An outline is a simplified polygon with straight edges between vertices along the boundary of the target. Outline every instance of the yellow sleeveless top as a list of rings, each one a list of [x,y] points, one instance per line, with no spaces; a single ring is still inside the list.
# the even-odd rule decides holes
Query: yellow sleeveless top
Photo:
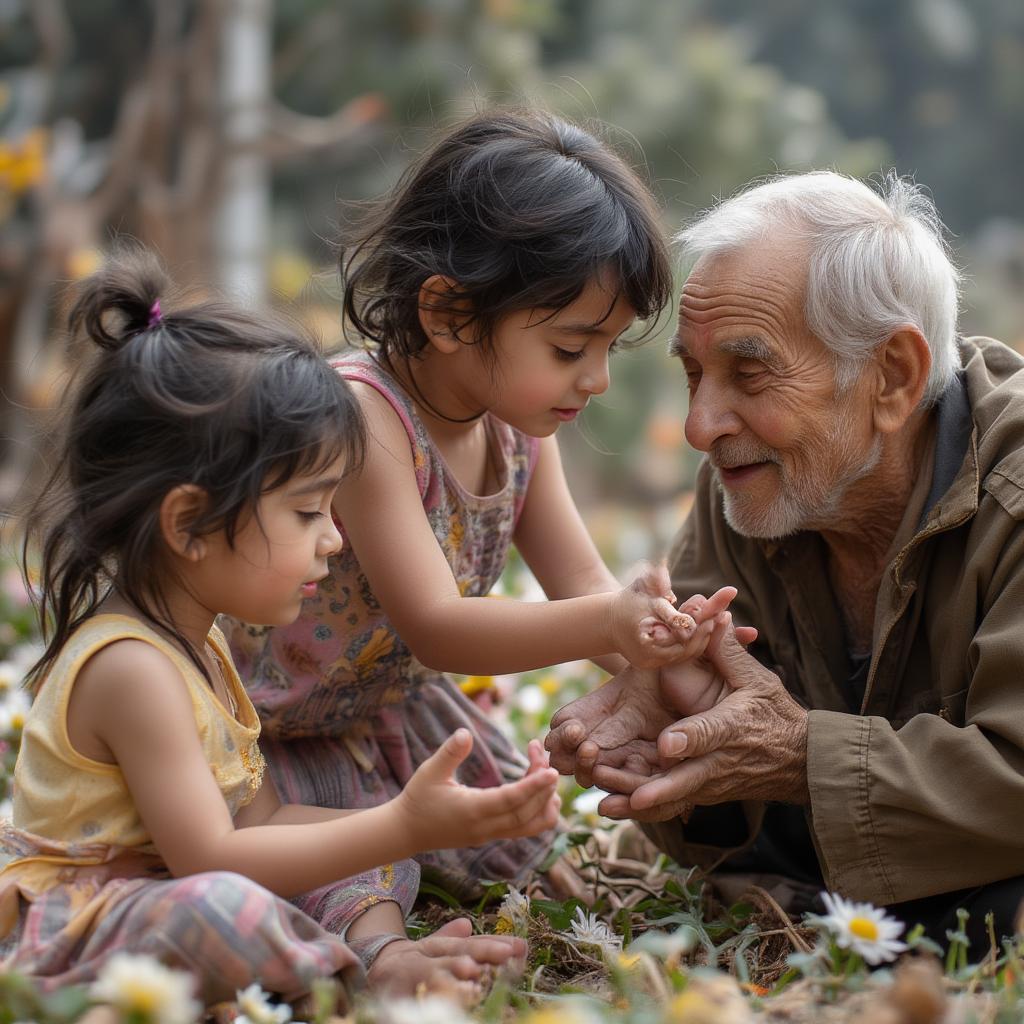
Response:
[[[139,620],[124,615],[100,614],[84,622],[64,646],[40,687],[25,723],[14,779],[13,822],[14,828],[64,844],[105,844],[156,853],[139,816],[119,766],[86,758],[72,747],[67,730],[67,706],[76,677],[88,659],[105,646],[122,639],[138,639],[161,650],[177,667],[190,694],[197,729],[204,754],[232,815],[253,799],[261,784],[265,764],[257,744],[260,728],[258,716],[235,670],[223,634],[214,626],[208,638],[224,666],[226,680],[239,711],[237,719],[223,706],[192,662],[168,641]],[[174,765],[167,765],[168,783],[173,785]]]

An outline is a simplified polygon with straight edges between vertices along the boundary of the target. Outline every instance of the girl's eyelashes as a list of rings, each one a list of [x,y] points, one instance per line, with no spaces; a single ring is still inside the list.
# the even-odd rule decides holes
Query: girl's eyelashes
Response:
[[[313,511],[297,510],[300,518],[305,522],[311,522],[323,517],[325,514],[320,511]]]
[[[557,359],[568,362],[579,360],[584,357],[584,350],[570,350],[555,346],[554,351]]]

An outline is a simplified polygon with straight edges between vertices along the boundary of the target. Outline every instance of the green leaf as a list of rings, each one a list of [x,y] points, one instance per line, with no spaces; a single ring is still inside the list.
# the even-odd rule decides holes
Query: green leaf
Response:
[[[420,880],[420,893],[436,897],[444,902],[451,908],[459,910],[463,909],[462,903],[455,897],[439,886],[429,882]]]

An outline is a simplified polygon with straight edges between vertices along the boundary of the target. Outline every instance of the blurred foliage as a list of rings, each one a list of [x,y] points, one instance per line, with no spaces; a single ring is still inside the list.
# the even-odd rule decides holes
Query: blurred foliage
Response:
[[[272,4],[272,86],[275,104],[299,117],[329,121],[342,111],[371,130],[273,161],[272,251],[266,255],[273,286],[282,300],[300,305],[331,344],[341,337],[333,246],[365,200],[384,192],[444,125],[491,103],[542,104],[576,120],[601,123],[606,137],[648,178],[665,209],[666,229],[750,179],[774,171],[830,166],[863,177],[893,165],[931,187],[963,261],[979,269],[969,280],[965,323],[970,331],[998,334],[1013,344],[1024,338],[1024,202],[1016,173],[1024,140],[1024,7],[1016,0],[919,0],[897,5],[879,0],[786,0],[764,5],[731,0],[655,0],[638,6],[614,0],[279,0]],[[113,0],[91,2],[7,0],[0,7],[0,218],[8,239],[38,232],[37,184],[49,175],[99,176],[109,155],[120,102],[159,53],[150,45],[172,6],[186,28],[219,7],[216,0],[181,0],[172,5]],[[680,376],[662,354],[672,316],[667,310],[650,345],[617,357],[611,390],[591,407],[579,429],[562,432],[570,482],[584,504],[610,498],[640,506],[674,502],[691,480],[696,459],[668,424],[686,413]],[[65,47],[60,61],[44,59],[43,12],[61,12]],[[116,212],[104,227],[148,237],[145,202]],[[168,94],[165,104],[188,130],[184,98]],[[198,268],[211,249],[206,238],[184,243],[195,250]],[[68,277],[93,259],[78,251],[68,256]],[[168,165],[184,157],[181,140],[162,157]],[[0,288],[12,261],[0,252]],[[6,329],[0,293],[0,339]],[[49,66],[56,81],[42,85]]]

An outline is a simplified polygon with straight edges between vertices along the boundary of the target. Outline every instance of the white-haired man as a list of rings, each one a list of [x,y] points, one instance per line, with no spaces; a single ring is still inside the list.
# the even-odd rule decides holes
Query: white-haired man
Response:
[[[696,260],[682,293],[678,332],[671,345],[689,380],[687,440],[707,455],[698,473],[695,503],[669,558],[676,593],[710,593],[727,583],[739,588],[733,617],[760,630],[748,654],[729,632],[706,662],[675,666],[661,677],[632,670],[556,715],[548,742],[555,764],[614,793],[602,805],[607,814],[637,819],[680,862],[771,872],[897,909],[943,940],[959,904],[969,908],[979,936],[985,910],[995,910],[997,931],[1009,932],[1024,889],[1024,444],[1024,359],[998,341],[957,338],[958,274],[948,257],[936,211],[917,186],[891,175],[877,191],[844,176],[821,172],[782,177],[749,189],[702,216],[679,236],[684,252]]]

